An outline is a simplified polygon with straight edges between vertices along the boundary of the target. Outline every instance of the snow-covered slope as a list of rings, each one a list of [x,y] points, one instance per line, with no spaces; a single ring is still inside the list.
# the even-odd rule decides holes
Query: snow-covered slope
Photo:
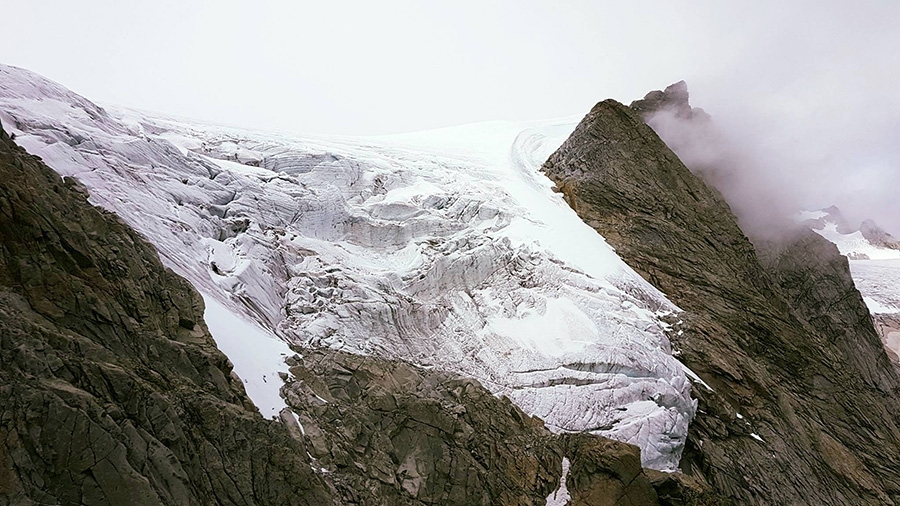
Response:
[[[888,353],[896,361],[900,360],[900,259],[891,260],[856,260],[850,262],[851,272],[855,283],[875,320],[875,324],[885,346],[892,353]]]
[[[816,211],[803,211],[794,216],[797,222],[807,225],[813,230],[836,245],[841,253],[852,260],[875,260],[900,259],[900,250],[884,246],[869,239],[860,227],[850,227],[837,208],[833,206],[829,208]],[[879,230],[882,234],[886,234]]]
[[[890,260],[851,261],[850,265],[855,284],[862,294],[866,303],[873,314],[900,314],[900,259]]]
[[[570,132],[576,120],[523,123],[494,122],[399,136],[360,138],[286,135],[212,126],[121,109],[104,109],[32,73],[0,65],[0,120],[25,148],[62,174],[77,177],[89,189],[92,202],[115,212],[157,246],[165,264],[190,280],[208,301],[211,330],[248,385],[249,392],[267,417],[281,405],[272,396],[280,383],[270,376],[286,351],[265,333],[302,345],[317,345],[406,360],[475,377],[496,394],[503,394],[557,430],[592,431],[641,446],[644,465],[660,469],[676,468],[694,409],[686,369],[672,357],[660,315],[678,311],[664,296],[641,278],[552,191],[550,181],[537,169]],[[252,321],[263,328],[240,331],[260,346],[234,346],[235,330]]]

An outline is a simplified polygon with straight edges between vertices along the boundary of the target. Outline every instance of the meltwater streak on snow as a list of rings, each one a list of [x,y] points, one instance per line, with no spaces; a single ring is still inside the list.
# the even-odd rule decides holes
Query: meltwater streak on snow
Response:
[[[234,370],[241,379],[248,395],[264,417],[269,418],[277,416],[286,405],[278,392],[283,383],[279,373],[288,373],[288,368],[283,359],[294,354],[287,344],[270,333],[231,311],[212,297],[204,294],[205,310],[204,319],[219,349],[228,356],[234,366]]]
[[[91,202],[116,212],[158,247],[162,260],[228,311],[255,321],[284,339],[304,345],[321,345],[441,367],[479,380],[495,394],[503,394],[556,430],[591,431],[641,446],[645,466],[674,470],[680,457],[689,422],[696,408],[684,367],[673,357],[657,315],[678,309],[618,258],[610,247],[567,206],[538,168],[568,135],[578,119],[525,123],[494,122],[400,136],[361,138],[284,135],[210,126],[125,110],[105,110],[27,71],[0,66],[0,120],[18,136],[16,140],[62,174],[75,176],[89,188]],[[227,352],[237,370],[259,378],[259,365],[241,363],[250,354]],[[275,350],[263,365],[273,369],[282,357]],[[259,408],[271,410],[271,399]]]

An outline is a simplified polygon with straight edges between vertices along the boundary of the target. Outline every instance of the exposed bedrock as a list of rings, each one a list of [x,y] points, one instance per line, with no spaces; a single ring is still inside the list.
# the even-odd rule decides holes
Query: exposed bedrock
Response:
[[[834,246],[814,234],[788,235],[777,243],[759,241],[757,248],[746,238],[721,195],[691,173],[635,111],[609,99],[596,105],[543,168],[581,218],[604,236],[622,258],[683,309],[683,334],[669,336],[681,359],[713,389],[693,388],[700,405],[690,428],[681,467],[686,474],[712,485],[716,490],[742,504],[895,504],[900,502],[900,432],[895,421],[900,383],[878,340],[860,296],[850,278],[847,263]]]
[[[187,282],[162,266],[153,247],[113,215],[89,205],[73,180],[62,178],[16,145],[0,130],[0,470],[0,504],[168,505],[183,504],[331,504],[330,493],[324,481],[314,473],[302,445],[292,439],[281,424],[264,420],[247,398],[240,381],[231,375],[231,363],[216,347],[202,320],[203,302]]]
[[[506,397],[497,398],[474,380],[433,369],[426,369],[403,362],[351,354],[333,350],[308,348],[289,360],[293,377],[282,390],[290,406],[299,414],[297,431],[307,443],[314,465],[322,468],[335,487],[343,504],[388,505],[542,505],[567,493],[571,506],[684,504],[689,505],[729,504],[709,487],[680,473],[664,473],[641,468],[640,449],[631,445],[588,434],[552,434],[538,418],[528,416]],[[561,477],[566,483],[565,489],[560,488]],[[561,466],[565,457],[567,470]]]

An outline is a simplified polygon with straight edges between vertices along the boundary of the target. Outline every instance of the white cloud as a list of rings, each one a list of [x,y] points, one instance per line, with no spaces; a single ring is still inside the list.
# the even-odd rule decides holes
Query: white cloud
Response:
[[[681,79],[689,81],[693,98],[762,162],[773,185],[797,188],[796,197],[805,205],[839,204],[852,217],[873,216],[896,232],[900,229],[900,200],[894,197],[900,187],[900,92],[900,29],[900,2],[819,0],[738,2],[661,0],[596,2],[480,1],[437,2],[397,1],[292,2],[221,0],[162,1],[147,3],[89,0],[74,3],[61,0],[5,4],[0,61],[37,71],[93,99],[247,127],[355,134],[376,134],[423,129],[490,119],[542,118],[584,113],[596,102],[610,96],[626,102]]]

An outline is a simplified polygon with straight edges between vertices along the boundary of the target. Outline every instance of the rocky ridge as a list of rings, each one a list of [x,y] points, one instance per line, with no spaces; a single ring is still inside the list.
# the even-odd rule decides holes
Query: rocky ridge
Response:
[[[871,243],[876,246],[889,249],[900,250],[900,240],[894,237],[879,226],[871,219],[867,219],[862,222],[859,228],[860,233]]]
[[[552,434],[538,418],[529,417],[506,397],[496,398],[475,381],[442,371],[425,369],[405,363],[323,349],[298,349],[302,354],[289,359],[293,378],[283,390],[289,405],[299,414],[298,420],[315,465],[320,466],[337,489],[341,504],[409,505],[527,505],[562,504],[591,506],[616,505],[698,505],[729,504],[707,486],[680,473],[665,473],[642,468],[638,447],[588,434]],[[564,492],[560,492],[560,478],[566,482]],[[554,504],[551,498],[569,498]]]
[[[609,99],[596,105],[543,168],[575,211],[613,245],[621,257],[684,310],[669,335],[682,360],[710,386],[693,390],[700,402],[697,416],[691,426],[681,468],[685,473],[712,485],[716,490],[742,504],[895,504],[900,502],[900,434],[892,413],[898,412],[900,383],[873,329],[861,297],[850,278],[847,262],[832,244],[812,233],[787,234],[779,242],[749,241],[723,198],[681,162],[644,120],[646,102],[634,110]],[[674,98],[686,102],[686,93],[676,93]]]
[[[0,359],[0,504],[170,505],[179,504],[331,504],[326,483],[313,472],[303,447],[278,423],[263,420],[245,394],[241,382],[231,375],[231,363],[216,347],[202,319],[203,302],[187,282],[162,266],[151,246],[114,216],[87,204],[83,190],[72,178],[63,179],[17,145],[0,129]]]
[[[803,211],[795,217],[800,224],[808,227],[837,246],[840,252],[850,260],[850,269],[854,283],[861,293],[873,320],[875,328],[889,357],[895,365],[900,366],[900,287],[900,242],[871,220],[864,220],[859,227],[852,227],[835,205],[818,211]]]
[[[795,216],[795,220],[804,226],[808,227],[836,245],[842,254],[846,255],[850,260],[865,260],[900,259],[900,242],[870,219],[865,220],[857,227],[852,226],[835,205],[816,211],[804,211]]]

